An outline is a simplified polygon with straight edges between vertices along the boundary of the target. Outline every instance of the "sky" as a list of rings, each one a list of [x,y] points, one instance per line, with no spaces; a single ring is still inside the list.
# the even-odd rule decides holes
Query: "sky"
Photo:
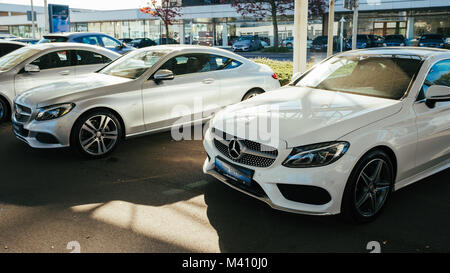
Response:
[[[106,10],[127,9],[138,8],[144,6],[150,0],[47,0],[48,4],[61,4],[68,5],[73,8],[95,9],[100,10]],[[25,5],[30,5],[31,0],[0,0],[0,3],[20,4]],[[44,6],[44,0],[33,0],[34,6]]]

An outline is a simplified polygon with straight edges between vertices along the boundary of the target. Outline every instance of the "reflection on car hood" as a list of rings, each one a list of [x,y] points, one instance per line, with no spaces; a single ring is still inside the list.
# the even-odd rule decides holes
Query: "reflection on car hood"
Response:
[[[97,73],[93,73],[84,76],[70,78],[64,81],[60,81],[49,84],[47,84],[33,88],[23,93],[17,97],[15,101],[20,104],[39,107],[46,106],[50,104],[59,103],[61,99],[65,99],[65,102],[76,102],[75,100],[89,91],[103,87],[122,83],[130,81],[130,79],[111,76]],[[98,95],[93,92],[92,96]]]
[[[276,147],[283,144],[289,147],[336,140],[355,130],[374,122],[383,119],[400,111],[402,105],[401,101],[337,92],[309,88],[291,87],[286,87],[256,97],[238,104],[228,107],[216,115],[212,122],[212,127],[241,138],[248,139]],[[248,132],[258,131],[259,136]],[[272,128],[272,130],[265,129]]]

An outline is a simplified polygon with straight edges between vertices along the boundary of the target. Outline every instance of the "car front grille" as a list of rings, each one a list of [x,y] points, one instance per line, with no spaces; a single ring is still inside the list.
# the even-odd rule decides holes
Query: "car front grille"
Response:
[[[233,161],[242,164],[257,167],[268,167],[272,165],[276,159],[278,155],[278,150],[272,147],[256,142],[244,139],[237,138],[221,131],[213,128],[215,136],[214,139],[214,144],[217,150],[222,154]],[[240,157],[237,158],[230,155],[229,145],[231,140],[235,140],[239,142],[241,153]]]
[[[25,106],[17,104],[15,104],[14,107],[15,113],[14,113],[16,120],[17,121],[23,123],[24,123],[30,120],[32,112],[31,108],[29,108]]]

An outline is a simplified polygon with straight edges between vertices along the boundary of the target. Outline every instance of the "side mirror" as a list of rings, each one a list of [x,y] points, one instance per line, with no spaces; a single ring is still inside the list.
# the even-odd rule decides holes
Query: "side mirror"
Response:
[[[155,79],[153,80],[159,81],[168,80],[172,80],[174,79],[174,75],[172,71],[170,70],[165,69],[161,69],[156,72],[153,77]]]
[[[26,66],[25,64],[24,71],[27,72],[40,72],[40,69],[38,65],[28,64]]]
[[[426,94],[426,100],[425,102],[428,107],[433,108],[434,108],[436,102],[439,102],[450,101],[450,87],[441,85],[432,85],[427,89]]]

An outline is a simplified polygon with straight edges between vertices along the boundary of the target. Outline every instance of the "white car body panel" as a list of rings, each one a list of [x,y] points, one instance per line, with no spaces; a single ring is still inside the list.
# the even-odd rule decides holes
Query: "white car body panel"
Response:
[[[204,147],[208,155],[203,167],[204,172],[212,175],[231,187],[267,203],[274,208],[297,213],[320,215],[336,214],[340,213],[343,193],[351,172],[360,158],[374,147],[385,147],[394,153],[396,165],[396,178],[394,188],[396,190],[450,167],[450,102],[437,102],[434,108],[427,107],[424,101],[416,101],[417,96],[432,65],[442,60],[450,60],[450,52],[443,50],[430,50],[426,55],[421,68],[404,98],[398,101],[344,93],[337,93],[321,90],[296,87],[286,87],[227,108],[217,114],[213,120],[205,138]],[[278,149],[278,156],[272,165],[264,168],[252,167],[226,159],[233,164],[254,170],[254,179],[267,194],[267,198],[262,198],[239,188],[227,182],[227,178],[215,171],[214,158],[224,155],[214,146],[211,128],[215,128],[240,138],[250,139],[248,135],[238,135],[266,115],[267,106],[280,108],[280,115],[273,115],[280,123],[280,145],[271,145]],[[294,147],[330,141],[345,141],[350,143],[350,147],[343,157],[327,166],[309,168],[286,168],[282,164]],[[326,189],[331,196],[331,201],[323,205],[314,205],[290,201],[283,196],[276,185],[278,183],[300,185],[313,185]],[[392,54],[396,50],[388,47],[385,51],[379,50],[380,54]],[[412,54],[422,52],[411,47]],[[246,118],[234,119],[242,113]],[[261,144],[271,144],[260,139]],[[374,52],[360,50],[355,52]],[[259,111],[258,107],[266,106]],[[287,113],[291,115],[282,116]]]
[[[91,73],[96,71],[106,65],[105,63],[97,64],[72,66],[50,69],[44,69],[38,72],[20,73],[20,72],[24,67],[40,57],[52,52],[60,51],[81,50],[97,53],[114,60],[120,57],[120,55],[111,51],[100,47],[75,43],[55,43],[51,44],[40,44],[27,46],[40,51],[18,64],[9,70],[0,74],[0,81],[1,85],[0,90],[0,95],[7,99],[11,105],[15,97],[28,90],[45,84],[52,83]]]
[[[198,102],[203,105],[200,109],[200,120],[205,120],[211,116],[210,111],[222,108],[229,104],[240,102],[248,91],[257,88],[266,92],[280,87],[279,81],[272,78],[273,71],[228,51],[215,48],[196,46],[178,46],[170,45],[139,49],[133,52],[152,50],[171,51],[135,80],[96,73],[44,85],[30,90],[17,97],[15,103],[31,108],[34,116],[39,107],[63,103],[75,103],[76,107],[68,114],[58,119],[46,121],[37,121],[32,117],[28,122],[23,123],[24,129],[34,132],[43,132],[48,133],[56,137],[59,143],[54,145],[40,143],[32,137],[18,137],[34,148],[54,148],[70,146],[70,134],[72,126],[81,115],[93,109],[106,108],[117,113],[119,118],[123,121],[125,137],[131,137],[170,129],[178,119],[187,120],[189,125],[194,122],[190,117]],[[194,73],[177,76],[172,80],[167,80],[156,83],[151,76],[169,59],[178,55],[192,53],[199,53],[214,54],[232,58],[244,64],[234,69],[209,72]],[[229,93],[227,88],[222,88],[224,83],[221,79],[228,78],[227,74],[237,75],[234,70],[239,71],[240,75],[250,74],[254,76],[245,82],[235,81]],[[13,114],[13,123],[17,121]],[[225,81],[225,87],[230,84]]]

